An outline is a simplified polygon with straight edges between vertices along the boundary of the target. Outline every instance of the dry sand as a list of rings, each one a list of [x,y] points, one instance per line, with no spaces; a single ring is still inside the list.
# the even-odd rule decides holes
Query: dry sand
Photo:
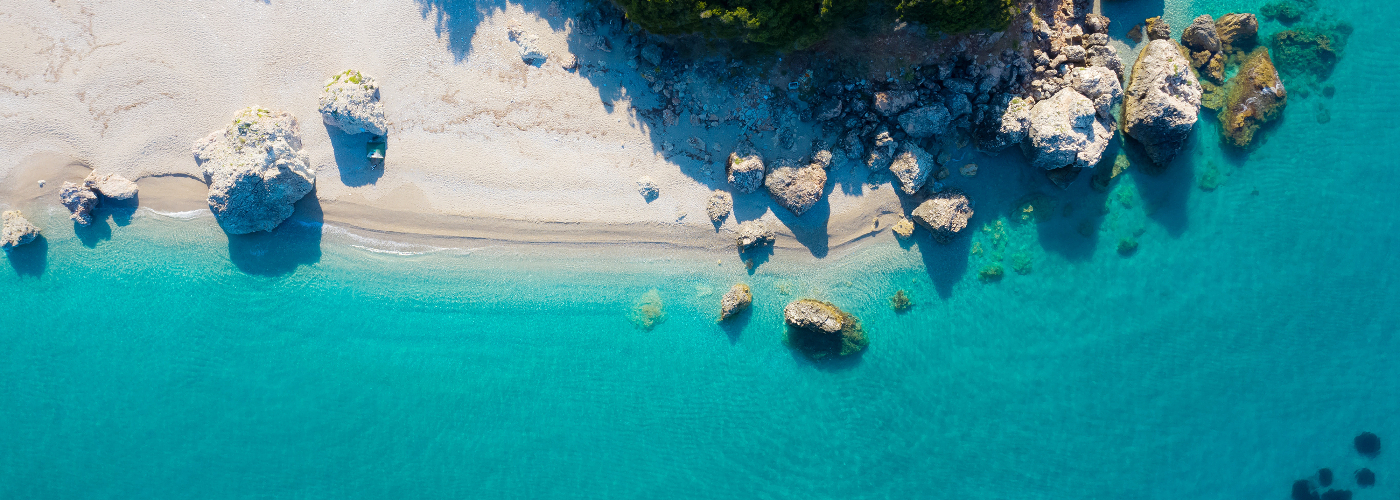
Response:
[[[657,97],[628,65],[622,40],[614,36],[610,53],[586,47],[570,14],[584,7],[568,2],[481,3],[443,10],[438,0],[214,2],[197,1],[89,2],[13,0],[0,19],[0,113],[0,206],[56,205],[58,185],[83,178],[91,167],[116,172],[139,182],[142,206],[169,213],[204,209],[205,185],[189,149],[195,140],[225,126],[237,110],[254,105],[289,111],[299,119],[304,146],[317,176],[316,194],[328,223],[391,236],[414,234],[532,243],[661,243],[693,248],[732,249],[731,231],[739,220],[766,219],[780,232],[779,247],[804,248],[817,256],[890,227],[905,210],[891,187],[862,186],[864,168],[836,165],[826,201],[800,219],[773,203],[766,193],[735,194],[735,213],[716,229],[704,214],[710,190],[725,187],[722,161],[739,138],[738,126],[694,127],[684,115],[680,126],[654,131],[634,110],[654,106]],[[322,124],[316,101],[326,78],[347,68],[362,70],[378,79],[390,127],[388,159],[381,172],[363,169],[363,137],[347,136]],[[541,68],[524,65],[506,31],[512,21],[539,37],[539,47],[552,56]],[[665,142],[683,146],[691,136],[701,137],[712,151],[708,162],[663,153]],[[648,204],[638,193],[634,181],[645,174],[659,183],[661,196]],[[767,158],[803,156],[812,137],[802,136],[793,150],[765,151]],[[570,72],[559,65],[571,53],[587,67]],[[762,148],[774,144],[770,133],[753,139]]]

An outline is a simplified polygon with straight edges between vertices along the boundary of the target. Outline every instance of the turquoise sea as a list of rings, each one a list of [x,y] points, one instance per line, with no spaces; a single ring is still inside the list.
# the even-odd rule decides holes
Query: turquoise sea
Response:
[[[1220,148],[1215,118],[1204,117],[1188,150],[1163,174],[1130,170],[1107,194],[1089,190],[1087,175],[1065,192],[1028,173],[1015,153],[984,159],[977,179],[952,179],[979,201],[972,232],[951,245],[876,239],[819,258],[784,250],[749,274],[736,258],[662,249],[574,249],[561,254],[496,247],[391,253],[405,248],[348,236],[338,228],[294,220],[275,238],[227,238],[208,216],[185,220],[147,212],[104,214],[96,228],[76,232],[56,208],[34,212],[46,240],[8,255],[0,284],[0,498],[1006,498],[1221,499],[1288,498],[1290,484],[1328,466],[1360,500],[1400,497],[1400,268],[1400,164],[1394,153],[1400,104],[1387,93],[1400,76],[1396,4],[1318,0],[1320,8],[1356,28],[1332,77],[1335,96],[1294,97],[1259,149],[1246,153]],[[782,306],[801,296],[827,299],[861,317],[872,347],[856,360],[813,364],[783,346]],[[729,326],[714,323],[719,295],[737,280],[754,286],[754,309]],[[628,320],[638,300],[654,289],[664,303],[665,321],[646,332]],[[1257,8],[1257,1],[1177,8],[1177,33],[1191,15]],[[1156,2],[1104,2],[1117,30]],[[1360,431],[1376,432],[1386,446],[1375,459],[1359,456],[1350,443]],[[917,302],[905,315],[892,312],[887,299],[902,288]],[[1376,487],[1358,490],[1350,474],[1363,466],[1377,473]],[[1049,216],[1041,223],[1020,221],[1026,199]],[[999,258],[1006,277],[983,283],[978,273]],[[1199,186],[1212,170],[1223,182],[1211,192]],[[1139,242],[1135,254],[1117,252],[1125,237]],[[1262,35],[1284,29],[1266,21]]]

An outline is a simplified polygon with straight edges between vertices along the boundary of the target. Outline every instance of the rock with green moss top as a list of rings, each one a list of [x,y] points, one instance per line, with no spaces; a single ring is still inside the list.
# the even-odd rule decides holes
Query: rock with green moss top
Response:
[[[801,299],[790,303],[784,309],[785,322],[788,326],[787,341],[788,345],[812,359],[816,360],[851,355],[861,352],[868,346],[868,342],[857,318],[830,303],[811,299]]]
[[[296,120],[290,113],[251,107],[239,112],[227,128],[212,133],[194,144],[193,153],[209,187],[208,204],[220,225],[228,234],[244,234],[259,231],[270,231],[293,213],[293,204],[312,191],[316,178],[303,151]]]
[[[1236,75],[1227,84],[1227,96],[1218,114],[1224,137],[1228,143],[1240,147],[1248,146],[1253,142],[1256,131],[1266,122],[1276,119],[1287,102],[1287,92],[1271,60],[1267,49],[1260,47],[1251,53]]]
[[[736,315],[749,307],[752,301],[752,295],[750,287],[746,284],[740,283],[732,286],[730,290],[723,295],[721,299],[721,304],[720,321],[726,320]]]
[[[348,134],[368,133],[380,136],[387,135],[387,127],[382,104],[379,100],[379,87],[374,79],[355,70],[347,70],[327,80],[324,91],[319,100],[319,110],[326,124],[339,128]]]
[[[1222,16],[1216,20],[1216,33],[1220,42],[1222,50],[1227,52],[1237,50],[1249,50],[1257,43],[1258,19],[1251,13],[1230,13]]]
[[[1350,29],[1348,25],[1340,25],[1335,29],[1303,28],[1284,31],[1274,34],[1270,42],[1273,57],[1277,60],[1278,68],[1291,77],[1295,75],[1308,75],[1320,81],[1329,77],[1341,55],[1341,52]]]
[[[1000,281],[1004,276],[1004,270],[1001,264],[997,263],[993,263],[986,266],[979,271],[979,279],[982,281],[987,283]]]
[[[0,231],[0,248],[7,250],[32,242],[40,235],[40,229],[23,217],[19,210],[4,211],[0,216],[3,220],[3,227]]]

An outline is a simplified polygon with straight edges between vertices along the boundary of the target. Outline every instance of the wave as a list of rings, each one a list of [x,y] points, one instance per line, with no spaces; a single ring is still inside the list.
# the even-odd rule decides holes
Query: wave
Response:
[[[212,212],[207,209],[200,209],[176,212],[168,212],[156,210],[148,207],[141,207],[141,210],[148,211],[153,214],[169,218],[184,220],[192,220],[207,215],[212,216]]]

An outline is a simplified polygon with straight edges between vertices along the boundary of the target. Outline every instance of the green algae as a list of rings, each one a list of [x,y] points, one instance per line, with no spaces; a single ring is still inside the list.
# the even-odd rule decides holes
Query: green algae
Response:
[[[1011,256],[1013,270],[1019,275],[1027,275],[1033,272],[1033,261],[1029,255],[1024,253],[1016,253]]]
[[[639,329],[649,331],[665,321],[666,315],[663,302],[657,289],[652,289],[641,296],[634,304],[629,315],[630,321]]]
[[[1004,276],[1004,267],[999,263],[992,263],[982,268],[979,272],[979,280],[985,283],[999,282]]]
[[[896,312],[900,313],[905,312],[911,308],[913,304],[907,293],[903,289],[899,289],[891,299],[891,308]]]

